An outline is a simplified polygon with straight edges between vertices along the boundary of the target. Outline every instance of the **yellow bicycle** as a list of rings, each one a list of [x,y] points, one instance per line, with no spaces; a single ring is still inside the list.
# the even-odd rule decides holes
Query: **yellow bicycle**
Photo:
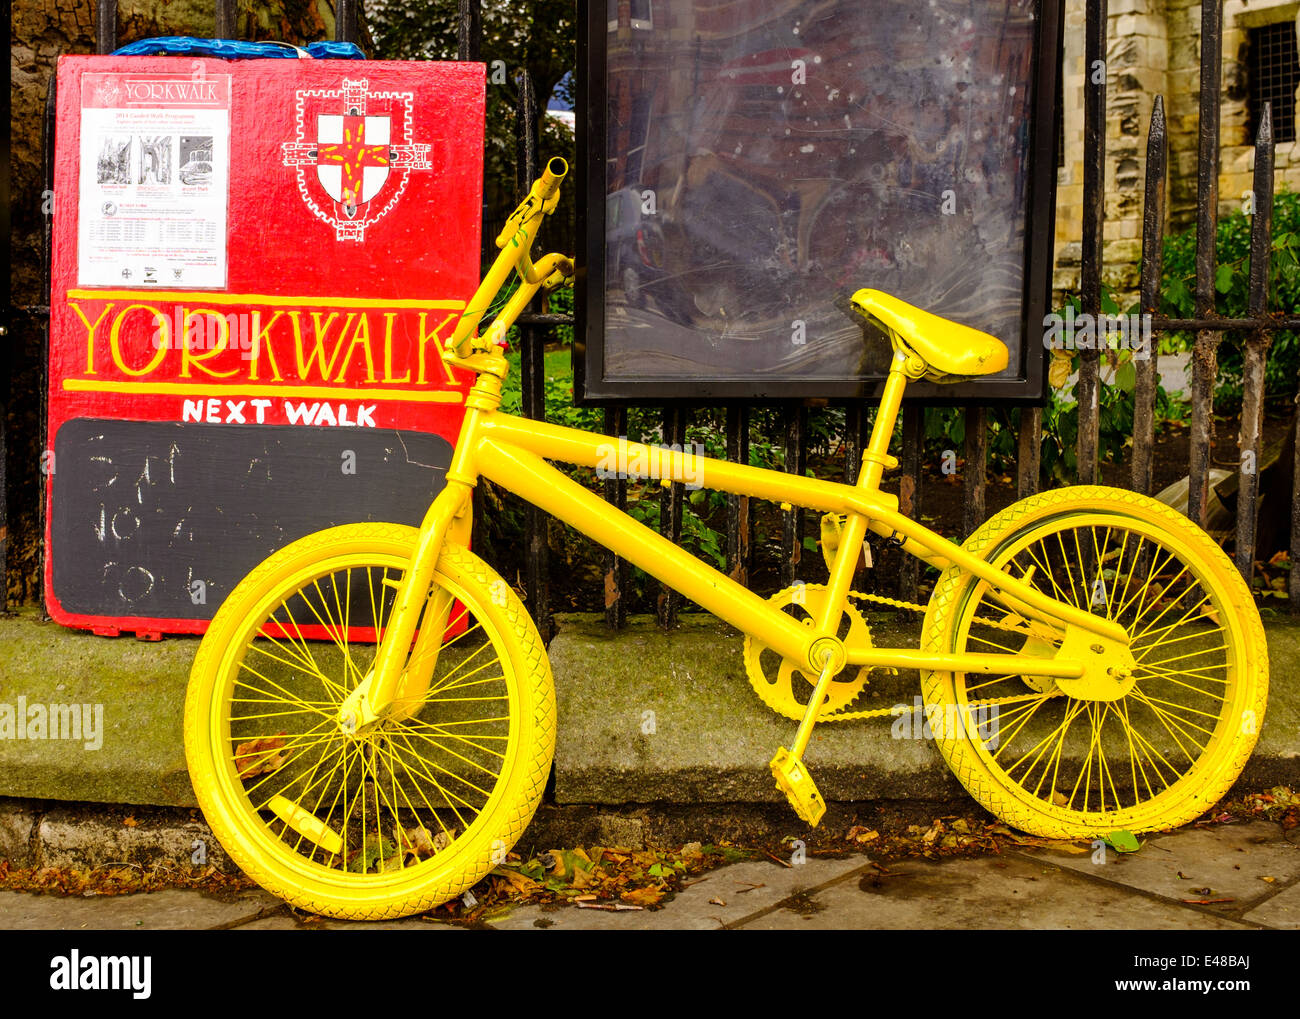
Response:
[[[222,604],[198,650],[185,703],[185,741],[193,785],[210,826],[232,858],[260,884],[302,908],[347,919],[392,917],[424,911],[461,894],[505,859],[542,798],[554,750],[555,708],[551,671],[536,628],[511,587],[467,549],[474,484],[483,476],[577,528],[743,632],[748,679],[768,706],[799,721],[792,742],[771,761],[774,778],[802,819],[815,826],[826,808],[802,760],[815,723],[888,715],[893,709],[853,710],[873,670],[916,668],[938,749],[972,795],[1006,823],[1036,835],[1074,838],[1172,827],[1197,817],[1228,790],[1254,746],[1265,705],[1268,667],[1262,624],[1248,589],[1220,548],[1186,518],[1153,499],[1109,487],[1072,487],[1030,497],[993,516],[959,547],[898,512],[897,499],[879,488],[904,387],[915,378],[950,380],[995,372],[1006,366],[1007,348],[993,336],[937,318],[878,291],[860,290],[852,301],[891,336],[894,356],[856,485],[833,483],[521,419],[500,412],[505,333],[539,289],[561,286],[575,271],[569,258],[553,253],[534,263],[529,253],[542,218],[554,209],[567,165],[554,158],[496,240],[500,254],[461,316],[441,357],[476,374],[445,485],[419,527],[369,522],[330,528],[292,543],[256,567]],[[545,461],[597,468],[612,458],[653,476],[821,511],[829,581],[761,598],[614,508]],[[851,579],[868,529],[941,571],[925,612],[920,648],[877,648],[852,598]],[[480,336],[480,323],[512,273],[521,284]]]

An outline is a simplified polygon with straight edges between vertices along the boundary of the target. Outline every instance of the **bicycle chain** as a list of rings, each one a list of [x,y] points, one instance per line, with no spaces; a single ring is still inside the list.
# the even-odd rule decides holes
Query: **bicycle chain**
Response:
[[[986,698],[968,702],[968,708],[979,708],[1023,701],[1064,696],[1063,691],[1057,690],[1047,694],[1033,692],[996,698]],[[895,714],[897,705],[884,708],[843,712],[834,712],[819,717],[818,721],[848,721],[890,716]],[[847,596],[891,607],[924,613],[926,606],[894,598],[850,590]],[[1028,631],[1018,626],[976,617],[972,622],[1025,635]]]

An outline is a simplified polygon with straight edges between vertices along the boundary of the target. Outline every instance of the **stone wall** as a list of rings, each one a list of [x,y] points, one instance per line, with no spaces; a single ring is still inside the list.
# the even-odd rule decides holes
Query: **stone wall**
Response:
[[[1142,205],[1146,166],[1146,142],[1155,95],[1164,94],[1169,137],[1169,163],[1167,231],[1181,231],[1196,223],[1201,0],[1110,0],[1107,57],[1107,142],[1103,281],[1119,290],[1125,301],[1135,296],[1140,270]],[[1219,215],[1241,209],[1243,194],[1252,188],[1254,138],[1249,136],[1248,113],[1247,45],[1249,29],[1287,19],[1300,19],[1300,0],[1225,0],[1224,11],[1222,90],[1220,117]],[[1084,90],[1088,72],[1084,65],[1085,0],[1067,0],[1064,64],[1065,158],[1058,174],[1055,285],[1056,299],[1078,287],[1082,222]],[[1289,142],[1276,146],[1276,187],[1300,189],[1300,142]]]

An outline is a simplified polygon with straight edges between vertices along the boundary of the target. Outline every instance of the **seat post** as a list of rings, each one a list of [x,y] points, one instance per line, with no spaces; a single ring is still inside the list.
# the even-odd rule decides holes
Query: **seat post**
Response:
[[[868,446],[863,455],[863,462],[857,486],[868,491],[874,491],[878,488],[886,464],[891,461],[889,449],[893,436],[895,424],[903,395],[909,377],[905,369],[909,359],[905,353],[896,350],[881,397]]]

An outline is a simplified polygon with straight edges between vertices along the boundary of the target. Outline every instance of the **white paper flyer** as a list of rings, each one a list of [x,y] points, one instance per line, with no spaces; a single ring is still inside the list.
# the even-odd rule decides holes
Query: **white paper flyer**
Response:
[[[231,75],[181,73],[89,73],[82,76],[81,91],[78,285],[141,288],[225,288],[227,279],[227,221],[230,144]]]

